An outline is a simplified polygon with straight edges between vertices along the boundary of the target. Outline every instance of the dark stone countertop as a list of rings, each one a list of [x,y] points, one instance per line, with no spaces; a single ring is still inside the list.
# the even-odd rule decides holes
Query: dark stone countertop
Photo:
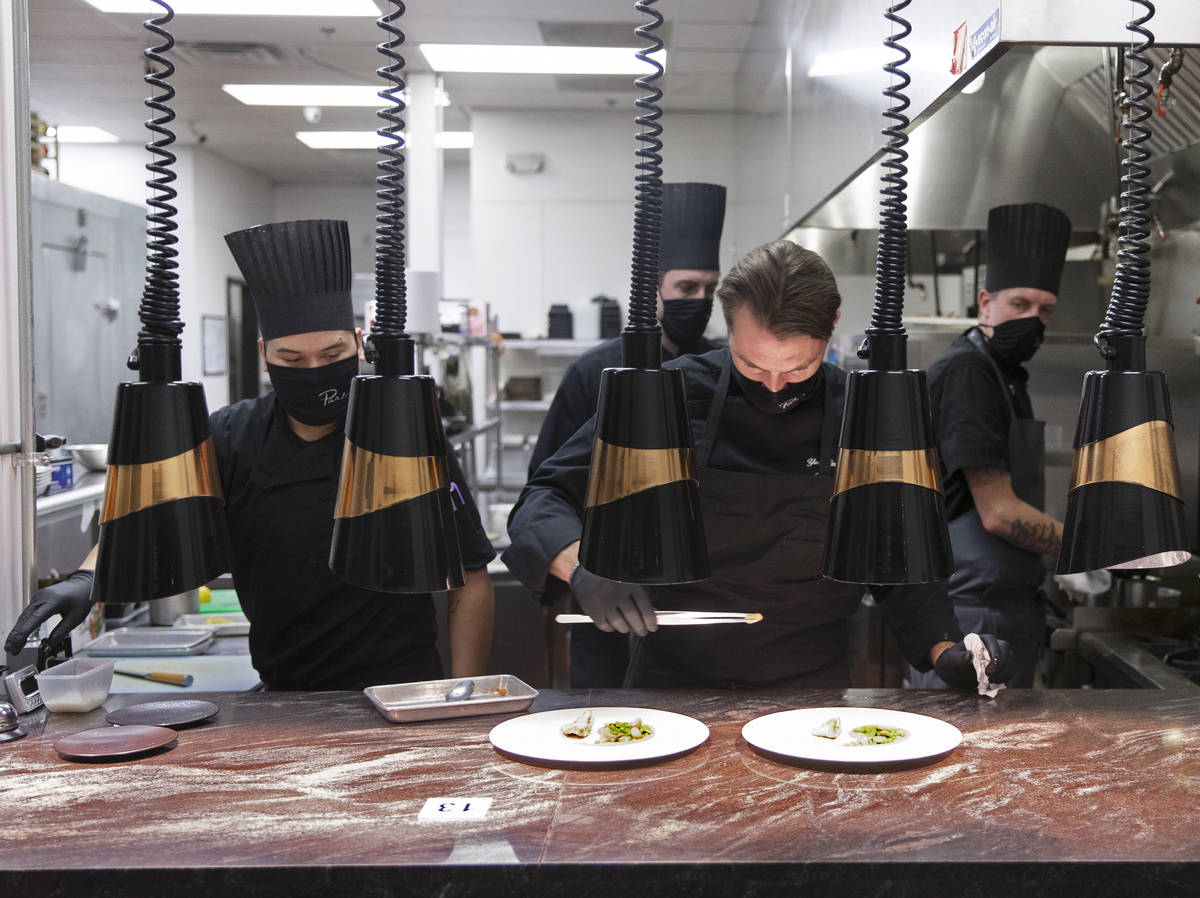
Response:
[[[59,758],[51,744],[61,735],[104,724],[104,709],[86,715],[38,714],[23,719],[29,738],[0,746],[0,881],[5,895],[327,894],[334,888],[362,895],[571,894],[611,898],[616,889],[651,895],[795,894],[826,886],[856,895],[1180,894],[1193,892],[1200,877],[1196,816],[1200,807],[1200,690],[1004,691],[995,701],[955,692],[868,690],[734,693],[616,691],[545,691],[530,710],[596,705],[633,705],[688,713],[710,726],[710,740],[681,759],[630,770],[555,770],[506,759],[490,748],[488,733],[504,715],[389,725],[359,693],[213,694],[222,711],[210,723],[180,731],[176,748],[126,763],[72,763]],[[932,715],[959,726],[966,738],[953,753],[926,768],[886,773],[827,772],[794,767],[760,756],[741,739],[741,725],[760,715],[792,708],[839,705],[892,708]],[[451,823],[418,821],[417,814],[430,797],[491,797],[486,820]],[[111,696],[108,710],[150,696]]]

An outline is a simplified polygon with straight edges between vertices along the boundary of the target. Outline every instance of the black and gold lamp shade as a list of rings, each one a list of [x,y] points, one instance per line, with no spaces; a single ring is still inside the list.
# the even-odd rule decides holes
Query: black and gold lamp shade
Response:
[[[334,515],[334,528],[329,563],[331,570],[349,584],[376,591],[402,593],[421,593],[461,587],[465,582],[451,496],[446,457],[446,444],[437,409],[434,379],[427,376],[357,376],[352,383],[347,420],[347,436]]]
[[[195,382],[132,382],[118,385],[112,434],[108,451],[108,471],[101,518],[99,550],[93,596],[96,601],[129,602],[166,597],[201,586],[229,570],[231,554],[220,479],[217,469],[203,388]]]
[[[610,580],[647,584],[683,583],[704,579],[710,575],[695,471],[693,445],[686,409],[682,371],[635,368],[616,368],[603,371],[580,549],[580,562],[587,571]]]
[[[933,434],[925,373],[919,370],[863,370],[849,374],[823,565],[824,576],[835,581],[870,584],[924,583],[949,577],[954,568],[947,528],[937,452]]]
[[[1161,568],[1183,563],[1192,555],[1187,547],[1180,473],[1174,442],[1174,430],[1165,377],[1162,372],[1106,370],[1086,374],[1075,443],[1075,451],[1058,572],[1064,574],[1107,568]]]

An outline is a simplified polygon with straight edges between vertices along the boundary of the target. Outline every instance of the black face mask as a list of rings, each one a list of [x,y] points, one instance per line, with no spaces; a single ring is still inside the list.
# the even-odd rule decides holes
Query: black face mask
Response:
[[[777,392],[769,390],[764,384],[746,377],[734,366],[733,370],[745,399],[756,408],[769,414],[780,414],[795,408],[812,396],[823,382],[823,366],[818,367],[817,371],[807,380],[788,384],[781,390]]]
[[[324,425],[345,419],[351,382],[358,371],[358,358],[356,353],[346,358],[320,367],[298,368],[267,364],[269,376],[280,403],[289,415],[304,424],[312,426]]]
[[[694,352],[697,348],[709,321],[713,304],[713,299],[670,299],[664,298],[661,325],[666,335],[682,354]]]
[[[1025,317],[1007,321],[993,328],[993,333],[989,341],[989,348],[1003,367],[1015,367],[1032,358],[1043,341],[1045,326],[1039,317]]]

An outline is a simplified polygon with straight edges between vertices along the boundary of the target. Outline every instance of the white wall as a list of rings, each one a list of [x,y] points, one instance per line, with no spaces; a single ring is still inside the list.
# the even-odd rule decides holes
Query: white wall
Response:
[[[471,163],[471,237],[473,273],[472,300],[491,304],[502,329],[532,336],[546,334],[549,305],[563,302],[573,310],[576,338],[589,339],[598,335],[598,312],[589,300],[599,292],[616,298],[627,307],[632,240],[636,131],[631,112],[590,112],[477,110],[471,118],[475,139]],[[781,233],[780,218],[760,186],[751,184],[743,170],[749,157],[757,165],[755,148],[737,140],[746,118],[727,114],[677,114],[664,117],[664,180],[720,182],[728,188],[726,219],[721,248],[721,263],[724,270],[745,251]],[[535,174],[510,174],[505,167],[507,155],[535,153],[545,156],[545,171]],[[724,330],[717,314],[709,334]]]
[[[356,273],[372,273],[374,269],[375,211],[375,182],[370,181],[360,184],[305,184],[285,183],[275,187],[273,209],[263,216],[263,221],[285,221],[322,218],[347,220],[349,229],[352,259],[352,270]]]
[[[443,235],[443,296],[447,299],[469,299],[472,294],[471,197],[470,163],[446,163],[443,172],[443,189],[444,207],[442,219]]]
[[[228,403],[228,375],[205,376],[202,372],[202,316],[209,315],[227,318],[226,279],[240,276],[222,236],[234,230],[273,220],[274,188],[269,180],[203,149],[187,146],[174,148],[177,157],[175,189],[180,193],[176,200],[181,316],[184,322],[182,367],[184,379],[203,383],[210,411]],[[150,191],[145,187],[148,152],[139,145],[120,144],[114,145],[68,145],[64,150],[61,180],[83,189],[143,206]]]

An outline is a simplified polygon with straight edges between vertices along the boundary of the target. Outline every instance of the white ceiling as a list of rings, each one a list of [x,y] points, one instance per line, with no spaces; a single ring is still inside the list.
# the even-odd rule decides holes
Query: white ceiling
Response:
[[[318,126],[305,124],[299,107],[246,107],[219,89],[222,83],[255,82],[306,83],[382,83],[375,73],[383,58],[374,49],[384,35],[372,18],[330,18],[178,16],[170,27],[177,41],[185,45],[197,42],[249,42],[269,45],[277,51],[277,60],[196,65],[176,55],[177,134],[181,144],[203,140],[206,147],[277,182],[367,182],[374,177],[375,152],[312,150],[297,142],[293,132],[306,129],[365,130],[378,127],[373,108],[325,108]],[[31,107],[51,124],[97,125],[134,144],[146,141],[142,50],[148,45],[141,15],[100,13],[81,0],[29,0]],[[420,42],[542,44],[546,30],[569,28],[555,42],[574,43],[615,42],[636,45],[632,29],[643,21],[630,0],[410,0],[401,24],[407,36],[407,68],[411,73],[431,70],[415,46]],[[667,111],[734,111],[736,75],[763,71],[763,49],[782,40],[767,24],[757,24],[762,0],[666,0],[658,5],[664,15],[670,74],[662,80]],[[446,74],[444,83],[452,102],[445,119],[446,130],[469,130],[471,110],[486,108],[627,109],[634,115],[632,77],[584,76],[570,81],[553,76],[473,74]],[[450,158],[465,158],[466,151],[447,151]]]

